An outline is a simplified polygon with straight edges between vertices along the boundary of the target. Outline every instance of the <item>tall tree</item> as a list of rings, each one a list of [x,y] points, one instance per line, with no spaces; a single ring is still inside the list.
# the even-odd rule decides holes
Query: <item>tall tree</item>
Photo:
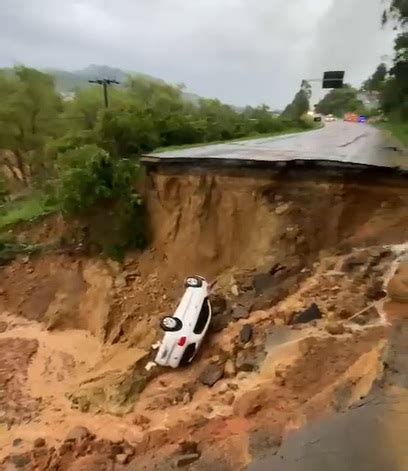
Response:
[[[366,80],[363,84],[363,89],[369,91],[381,91],[384,85],[387,74],[387,68],[385,64],[381,63],[371,77]]]
[[[349,85],[345,84],[342,88],[332,90],[323,97],[316,106],[316,111],[323,114],[333,114],[340,117],[347,112],[358,112],[363,111],[364,107],[363,103],[357,97],[358,91]]]
[[[37,165],[46,141],[58,131],[57,117],[61,109],[61,102],[55,91],[53,80],[50,76],[37,70],[19,66],[10,71],[1,71],[0,76],[0,149],[5,149],[14,156],[16,165],[24,182],[28,184],[28,172]]]
[[[309,101],[311,96],[311,85],[304,79],[301,84],[301,88],[296,94],[293,100],[285,109],[282,116],[292,119],[299,119],[303,115],[309,111],[310,105]]]

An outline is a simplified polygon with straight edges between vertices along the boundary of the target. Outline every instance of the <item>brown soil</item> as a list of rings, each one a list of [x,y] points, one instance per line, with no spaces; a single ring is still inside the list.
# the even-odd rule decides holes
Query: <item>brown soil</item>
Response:
[[[6,469],[34,469],[87,470],[116,468],[137,470],[170,469],[186,454],[198,455],[188,469],[241,469],[273,436],[276,442],[311,419],[346,408],[370,391],[372,384],[382,373],[382,357],[387,341],[387,322],[401,318],[406,310],[392,287],[405,286],[404,269],[397,269],[408,250],[407,188],[383,183],[350,182],[331,178],[314,180],[264,173],[258,176],[255,171],[245,176],[204,174],[179,175],[160,172],[149,176],[147,196],[152,217],[152,248],[142,253],[128,254],[123,263],[85,255],[79,250],[52,251],[30,258],[21,258],[0,269],[0,456]],[[160,316],[172,311],[182,291],[184,275],[196,272],[210,277],[217,295],[226,299],[226,305],[216,317],[225,328],[211,334],[193,365],[176,371],[156,370],[150,375],[143,368],[151,356],[150,346],[158,339]],[[47,219],[46,227],[23,228],[20,238],[49,244],[67,236],[64,221],[53,226]],[[302,326],[287,326],[298,314],[313,303],[317,304],[324,318]],[[208,364],[223,370],[223,377],[211,388],[201,385],[199,376]],[[69,430],[78,426],[89,428],[88,436],[68,445],[64,441]],[[240,330],[248,323],[253,329],[252,339],[245,345],[239,340]],[[239,304],[249,317],[234,321],[232,316]],[[326,322],[340,323],[339,335],[330,334]],[[32,448],[37,437],[45,438],[45,445]],[[391,299],[386,299],[385,286],[389,286]]]

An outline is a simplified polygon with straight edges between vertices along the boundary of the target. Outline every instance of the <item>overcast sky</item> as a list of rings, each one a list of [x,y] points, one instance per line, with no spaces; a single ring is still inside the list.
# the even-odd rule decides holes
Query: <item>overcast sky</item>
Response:
[[[381,30],[380,21],[384,4],[381,0],[0,0],[0,67],[20,63],[41,68],[48,67],[75,70],[91,64],[102,64],[145,73],[173,82],[184,82],[189,90],[208,97],[217,97],[226,102],[238,105],[266,103],[274,108],[281,108],[291,100],[303,78],[318,78],[325,69],[346,69],[346,81],[357,85],[370,74],[385,54],[391,54],[393,32]],[[315,98],[322,93],[316,89]]]

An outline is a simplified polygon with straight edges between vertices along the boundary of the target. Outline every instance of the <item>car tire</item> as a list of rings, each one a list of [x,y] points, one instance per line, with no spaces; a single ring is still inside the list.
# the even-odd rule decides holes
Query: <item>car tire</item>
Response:
[[[186,287],[190,287],[197,288],[202,286],[202,282],[203,283],[201,278],[194,276],[190,276],[192,277],[187,277],[185,281],[185,285]]]
[[[169,316],[165,316],[167,317],[162,318],[160,322],[160,326],[163,331],[168,332],[175,332],[181,330],[182,326],[183,325],[181,320],[175,317]]]

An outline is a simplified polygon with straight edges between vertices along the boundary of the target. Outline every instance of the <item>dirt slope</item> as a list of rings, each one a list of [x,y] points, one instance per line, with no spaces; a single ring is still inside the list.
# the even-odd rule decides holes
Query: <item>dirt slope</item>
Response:
[[[282,438],[312,419],[346,408],[368,392],[383,370],[382,358],[387,342],[387,321],[401,316],[405,308],[405,268],[399,264],[408,251],[404,242],[408,241],[408,188],[399,182],[350,180],[340,177],[286,175],[253,171],[243,175],[192,172],[189,176],[160,172],[150,175],[146,193],[151,213],[152,246],[143,253],[128,254],[122,263],[86,255],[86,242],[75,250],[51,252],[29,258],[21,258],[0,269],[0,392],[0,447],[5,469],[102,469],[115,463],[115,469],[169,469],[190,454],[191,469],[241,469],[270,442],[272,436],[278,445]],[[145,372],[143,366],[152,355],[150,347],[158,337],[160,316],[172,310],[180,296],[184,276],[195,271],[214,280],[214,303],[217,307],[211,335],[195,363],[185,370]],[[67,224],[51,225],[47,228],[22,228],[20,238],[48,242],[64,236]],[[301,326],[287,325],[314,302],[318,305],[323,319]],[[206,368],[221,372],[221,379],[211,388],[201,385],[200,377]],[[250,326],[252,337],[247,343],[239,339],[244,326]],[[30,451],[37,437],[44,438],[46,443]],[[64,441],[72,427],[77,438]],[[390,299],[386,299],[385,287],[389,287]],[[77,426],[88,428],[78,432]]]

